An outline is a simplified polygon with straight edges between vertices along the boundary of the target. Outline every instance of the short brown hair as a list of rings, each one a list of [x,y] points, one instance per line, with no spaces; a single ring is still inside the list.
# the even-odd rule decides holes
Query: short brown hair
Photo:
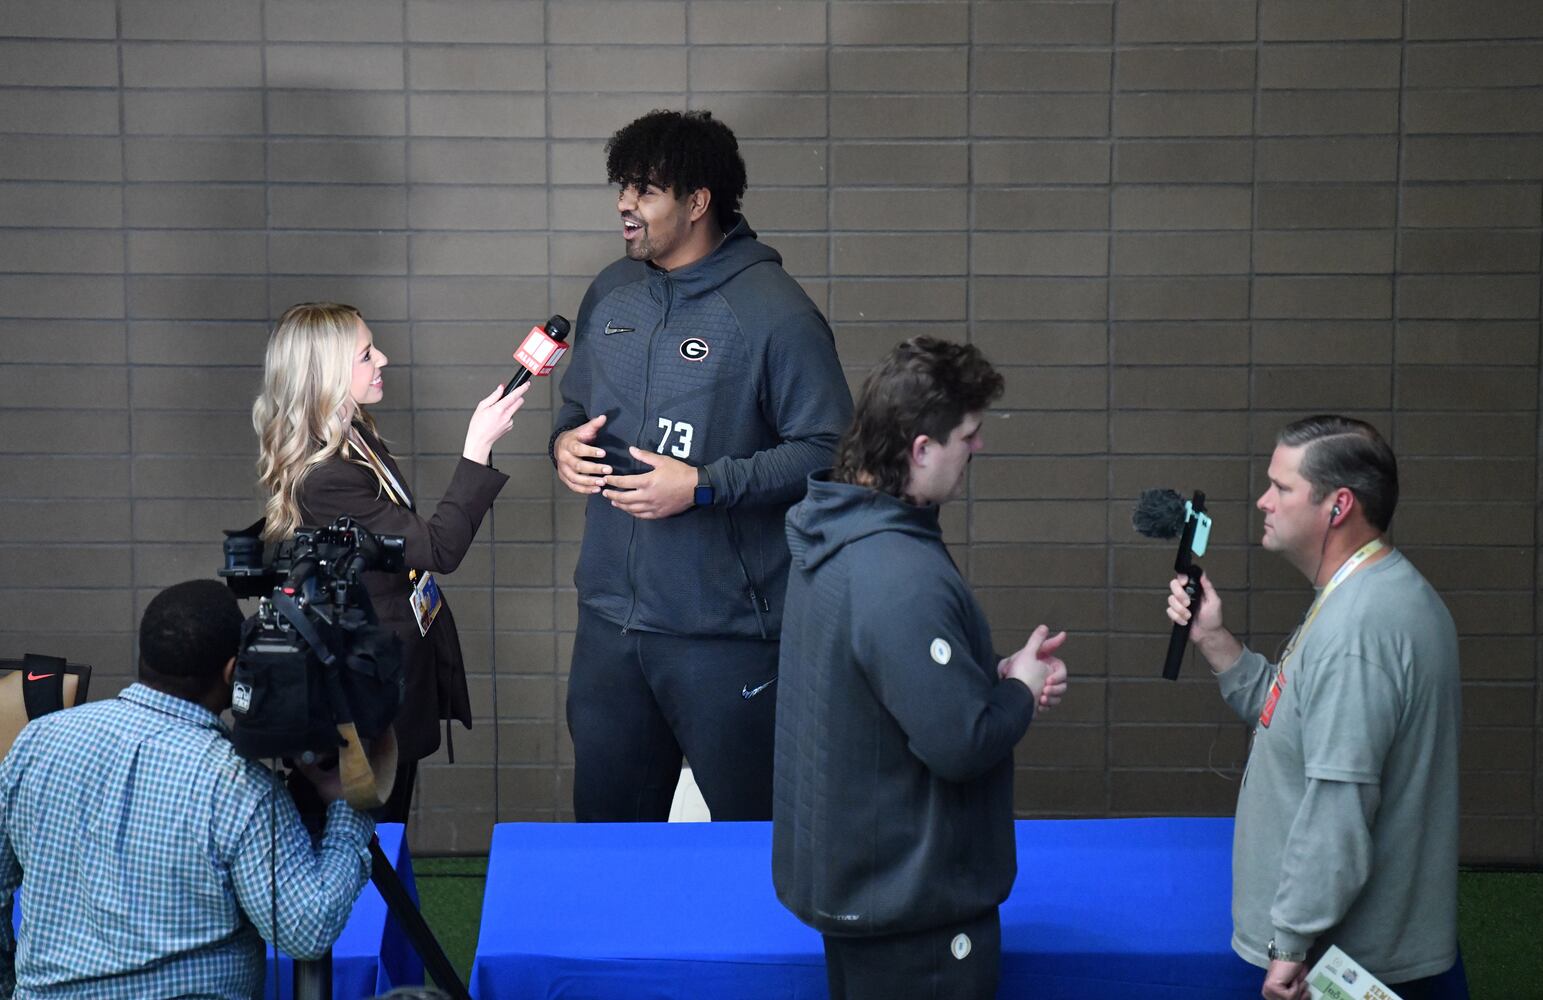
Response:
[[[832,478],[837,482],[860,483],[896,497],[902,496],[909,478],[910,443],[921,434],[944,443],[968,414],[983,410],[1003,393],[1004,379],[976,347],[923,336],[902,342],[870,373],[859,392],[853,422],[838,446]]]
[[[1391,448],[1373,426],[1361,420],[1332,414],[1321,414],[1297,420],[1280,431],[1276,444],[1291,447],[1306,446],[1298,471],[1311,487],[1311,501],[1318,503],[1333,490],[1343,487],[1350,490],[1364,510],[1367,520],[1381,531],[1388,531],[1399,497],[1399,484],[1396,458]]]

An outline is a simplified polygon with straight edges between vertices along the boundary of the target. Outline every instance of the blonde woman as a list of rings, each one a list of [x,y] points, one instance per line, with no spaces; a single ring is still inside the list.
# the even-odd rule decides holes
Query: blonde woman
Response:
[[[253,407],[253,422],[260,441],[259,478],[268,495],[264,539],[270,543],[290,537],[298,525],[328,525],[340,515],[349,515],[372,532],[404,536],[408,573],[365,573],[366,587],[379,618],[402,639],[406,692],[395,724],[401,760],[391,796],[378,818],[406,822],[418,762],[439,746],[438,720],[456,719],[469,729],[472,719],[458,634],[448,604],[441,600],[432,618],[419,609],[433,600],[437,574],[453,572],[467,553],[482,519],[508,477],[490,466],[491,446],[512,428],[512,416],[523,404],[528,384],[500,399],[502,385],[478,403],[469,423],[463,453],[441,501],[432,509],[422,508],[377,432],[367,407],[383,399],[388,361],[356,308],[332,303],[304,303],[287,309],[271,335],[265,359],[263,388]]]

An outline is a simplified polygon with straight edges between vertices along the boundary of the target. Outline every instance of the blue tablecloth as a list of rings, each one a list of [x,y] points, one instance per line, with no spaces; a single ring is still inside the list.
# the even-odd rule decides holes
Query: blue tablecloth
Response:
[[[390,916],[383,898],[372,882],[366,884],[342,933],[333,948],[332,963],[333,996],[339,1000],[373,996],[397,986],[424,983],[422,962],[396,919]],[[377,824],[377,833],[382,849],[415,902],[417,895],[411,860],[402,824]],[[292,962],[288,955],[280,954],[277,983],[273,971],[273,948],[269,944],[267,953],[265,1000],[291,1000],[293,983]]]
[[[770,824],[761,823],[613,825],[503,824],[495,828],[471,991],[480,1000],[539,998],[598,1000],[677,997],[746,1000],[823,1000],[827,996],[821,938],[790,915],[775,898],[770,871]],[[1037,1000],[1134,996],[1183,1000],[1254,1000],[1263,975],[1230,951],[1230,819],[1020,821],[1017,825],[1019,873],[1013,896],[1002,907],[1003,949],[1001,997],[1033,997]]]

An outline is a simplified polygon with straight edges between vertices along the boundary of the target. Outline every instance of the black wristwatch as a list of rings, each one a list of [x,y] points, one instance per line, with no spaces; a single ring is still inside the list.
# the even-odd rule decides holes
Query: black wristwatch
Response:
[[[694,505],[698,507],[706,507],[711,506],[715,503],[716,491],[705,466],[698,468],[697,484],[694,489],[693,498]]]
[[[1282,961],[1294,963],[1304,963],[1307,958],[1307,952],[1288,952],[1277,949],[1273,937],[1267,944],[1267,956],[1272,961]]]

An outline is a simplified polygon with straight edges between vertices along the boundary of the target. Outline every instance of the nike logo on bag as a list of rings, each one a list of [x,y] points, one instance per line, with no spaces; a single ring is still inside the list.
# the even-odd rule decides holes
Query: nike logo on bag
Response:
[[[753,698],[774,683],[777,678],[773,678],[753,688],[746,684],[742,689],[741,694],[743,699],[748,700]]]
[[[56,675],[53,673],[47,673],[39,674],[31,672],[27,672],[26,679],[30,681],[37,681],[49,678]]]
[[[604,329],[605,335],[611,335],[634,332],[635,328],[628,326],[619,326],[608,320]]]

